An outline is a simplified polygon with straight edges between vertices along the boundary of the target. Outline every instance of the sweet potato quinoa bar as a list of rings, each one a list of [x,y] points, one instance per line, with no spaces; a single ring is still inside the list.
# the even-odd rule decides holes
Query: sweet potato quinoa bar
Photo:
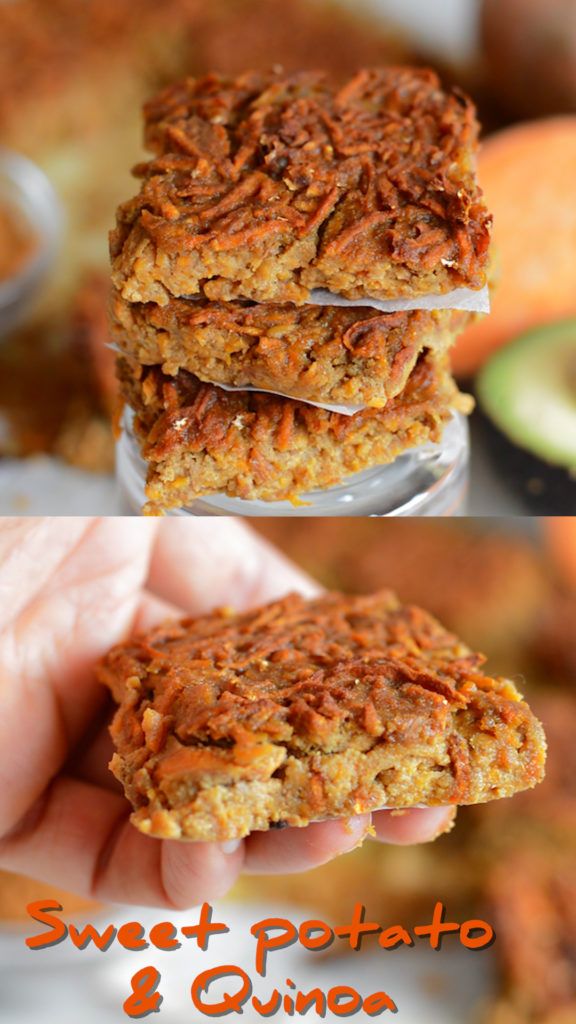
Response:
[[[541,726],[509,680],[488,678],[479,670],[484,657],[474,654],[425,611],[401,605],[389,590],[368,598],[333,593],[307,602],[295,594],[252,612],[237,615],[224,609],[206,617],[165,624],[113,649],[100,664],[99,675],[119,705],[111,730],[117,751],[110,765],[134,807],[133,822],[143,832],[157,837],[223,841],[283,824],[303,826],[314,820],[347,816],[382,807],[476,803],[507,796],[536,784],[544,776],[545,742]]]
[[[148,466],[146,513],[155,514],[185,505],[200,496],[222,492],[234,497],[272,501],[292,499],[316,489],[326,489],[359,470],[390,462],[410,447],[430,441],[439,441],[452,409],[469,410],[472,403],[468,396],[461,395],[450,375],[447,357],[420,356],[403,392],[381,409],[366,409],[349,416],[262,392],[228,392],[200,380],[182,369],[174,378],[164,375],[158,367],[144,367],[122,358],[118,362],[118,375],[124,397],[135,412],[133,428]]]
[[[362,70],[339,89],[320,73],[247,73],[234,78],[213,74],[200,79],[187,79],[166,90],[145,106],[145,143],[155,156],[135,170],[143,180],[139,195],[120,206],[111,242],[114,284],[128,301],[166,304],[169,298],[204,293],[209,299],[306,302],[312,289],[325,288],[351,299],[443,294],[458,286],[480,288],[485,284],[491,220],[476,184],[474,158],[478,129],[472,104],[458,89],[443,90],[433,71],[402,68]]]
[[[470,314],[450,310],[379,313],[368,307],[350,307],[283,304],[256,304],[248,302],[211,302],[204,298],[196,302],[172,298],[167,305],[128,303],[115,291],[110,304],[112,336],[121,352],[145,365],[159,364],[165,373],[174,374],[183,368],[206,382],[242,387],[250,386],[284,393],[304,400],[328,403],[363,404],[378,408],[402,391],[423,347],[445,352],[452,342],[457,328],[465,324]]]

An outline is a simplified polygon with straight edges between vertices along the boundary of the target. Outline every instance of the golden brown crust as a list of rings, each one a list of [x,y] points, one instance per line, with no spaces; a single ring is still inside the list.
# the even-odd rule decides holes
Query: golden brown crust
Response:
[[[475,181],[473,160],[478,128],[471,103],[457,90],[443,91],[434,72],[402,68],[363,70],[338,90],[321,73],[247,73],[234,79],[215,74],[175,84],[146,105],[146,144],[157,156],[136,171],[144,180],[139,194],[119,208],[111,243],[115,283],[127,300],[166,303],[170,295],[181,296],[202,291],[212,300],[244,297],[261,301],[306,301],[312,288],[327,288],[351,299],[446,292],[457,286],[482,287],[486,282],[490,219]]]
[[[351,597],[335,593],[308,601],[295,594],[252,612],[236,615],[226,610],[198,619],[166,624],[113,649],[100,664],[99,675],[120,705],[111,728],[117,752],[111,765],[136,810],[132,820],[142,831],[155,836],[209,840],[233,838],[283,822],[301,827],[316,819],[346,816],[383,806],[404,807],[417,804],[474,803],[508,795],[537,783],[544,774],[545,743],[541,727],[510,681],[485,677],[480,670],[482,656],[474,654],[423,610],[402,606],[389,590],[370,597]]]
[[[546,778],[535,793],[520,795],[515,804],[515,813],[511,819],[500,804],[493,806],[477,825],[476,837],[480,850],[485,851],[485,873],[487,863],[510,858],[518,848],[530,848],[531,853],[548,861],[552,871],[556,854],[562,857],[573,857],[576,846],[576,747],[574,740],[576,725],[576,703],[569,692],[547,691],[532,698],[531,703],[537,716],[544,724],[550,747]]]
[[[231,302],[192,301],[171,299],[167,305],[127,303],[116,290],[111,301],[112,338],[123,353],[145,365],[160,364],[164,373],[175,374],[183,368],[206,382],[241,387],[251,386],[280,392],[303,400],[329,403],[364,404],[380,408],[403,389],[423,347],[443,351],[452,343],[457,329],[464,326],[470,314],[450,310],[434,311],[419,310],[382,314],[368,307],[351,307]]]
[[[293,499],[312,490],[328,488],[350,474],[391,461],[408,448],[429,441],[438,441],[454,407],[468,412],[472,401],[459,393],[448,371],[447,358],[424,355],[419,359],[402,394],[380,409],[367,409],[348,416],[269,394],[253,392],[226,392],[181,370],[173,379],[163,374],[158,367],[144,368],[126,359],[118,359],[118,372],[123,396],[135,411],[134,430],[149,468],[146,492],[149,499],[147,511],[154,514],[186,504],[203,494],[223,493],[247,499],[276,500]]]

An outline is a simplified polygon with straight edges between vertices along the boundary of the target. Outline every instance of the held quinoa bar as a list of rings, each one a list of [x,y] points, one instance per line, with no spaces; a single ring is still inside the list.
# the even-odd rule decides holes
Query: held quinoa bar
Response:
[[[111,240],[114,283],[127,301],[165,304],[169,299],[204,292],[210,299],[305,302],[313,288],[325,288],[351,299],[443,294],[459,286],[480,288],[485,284],[491,220],[474,177],[478,128],[472,104],[458,89],[443,90],[433,71],[402,68],[363,70],[338,89],[321,73],[249,73],[233,78],[215,74],[175,84],[145,106],[145,143],[156,156],[135,169],[143,181],[139,195],[120,206]]]
[[[110,304],[112,338],[124,354],[145,365],[161,365],[164,372],[173,375],[183,368],[206,382],[242,387],[250,386],[279,392],[304,400],[328,403],[363,404],[378,408],[402,391],[423,347],[445,352],[453,340],[457,329],[466,323],[470,314],[452,310],[378,313],[371,308],[309,305],[233,303],[171,299],[167,305],[128,303],[115,291]]]
[[[113,649],[100,664],[99,675],[119,704],[111,729],[117,752],[110,764],[135,809],[132,820],[141,831],[158,837],[221,841],[283,824],[303,826],[314,820],[347,816],[383,807],[476,803],[511,795],[540,781],[544,774],[545,742],[542,728],[511,682],[487,677],[479,670],[484,658],[471,652],[425,611],[401,605],[389,590],[368,598],[332,593],[308,602],[295,594],[253,612],[236,615],[224,609],[204,618],[163,625]]]
[[[229,496],[270,501],[292,499],[316,489],[324,489],[361,470],[392,461],[405,450],[428,441],[438,442],[453,408],[468,412],[472,399],[460,394],[448,371],[447,356],[433,358],[428,352],[420,357],[402,394],[391,400],[383,409],[366,409],[349,416],[262,392],[228,392],[200,381],[183,369],[174,377],[165,376],[158,367],[144,367],[124,359],[118,359],[118,375],[123,396],[136,413],[133,428],[148,466],[146,492],[149,502],[145,509],[150,515],[186,505],[199,496],[224,492]]]

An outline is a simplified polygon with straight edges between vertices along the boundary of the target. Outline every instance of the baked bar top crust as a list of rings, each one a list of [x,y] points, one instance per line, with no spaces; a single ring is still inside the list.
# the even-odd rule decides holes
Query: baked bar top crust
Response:
[[[271,501],[292,500],[315,489],[325,489],[366,468],[388,463],[411,447],[431,441],[438,442],[453,410],[470,411],[472,399],[460,394],[449,372],[447,357],[420,356],[403,391],[382,409],[366,409],[349,416],[271,394],[242,391],[232,393],[202,382],[184,370],[169,378],[156,367],[144,367],[125,359],[117,360],[121,392],[136,414],[132,426],[149,466],[146,493],[149,500],[146,511],[154,515],[189,503],[199,496],[224,492],[232,497]]]
[[[491,220],[476,183],[474,158],[478,129],[472,104],[458,89],[443,90],[433,71],[402,68],[363,70],[339,89],[320,73],[249,73],[233,78],[214,74],[177,83],[145,106],[145,142],[156,156],[134,170],[144,180],[139,194],[119,208],[111,243],[114,282],[126,300],[166,303],[170,297],[204,292],[211,299],[249,298],[258,301],[306,301],[312,288],[327,288],[350,299],[445,293],[460,285],[479,289],[485,284]]]
[[[119,705],[111,729],[117,751],[110,765],[134,807],[133,822],[142,832],[159,837],[221,841],[283,824],[303,826],[313,820],[346,816],[382,807],[475,803],[509,795],[536,784],[544,774],[545,742],[541,726],[509,680],[488,678],[481,672],[482,656],[473,653],[424,611],[401,605],[389,590],[366,598],[332,593],[310,601],[294,595],[240,616],[224,609],[206,617],[165,624],[113,649],[99,665],[99,676]]]
[[[110,304],[112,337],[120,351],[144,365],[160,365],[166,374],[175,374],[183,368],[206,382],[240,387],[251,386],[275,391],[308,401],[383,406],[403,389],[422,349],[446,350],[469,319],[469,314],[452,310],[379,313],[369,307],[352,307],[236,302],[216,302],[173,299],[166,305],[128,303],[115,291]]]

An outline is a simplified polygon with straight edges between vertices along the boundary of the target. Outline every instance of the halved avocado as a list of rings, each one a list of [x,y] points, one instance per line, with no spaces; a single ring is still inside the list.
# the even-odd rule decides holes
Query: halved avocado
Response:
[[[576,319],[572,318],[527,331],[490,359],[477,378],[476,391],[480,405],[491,420],[510,441],[550,464],[576,472]]]

